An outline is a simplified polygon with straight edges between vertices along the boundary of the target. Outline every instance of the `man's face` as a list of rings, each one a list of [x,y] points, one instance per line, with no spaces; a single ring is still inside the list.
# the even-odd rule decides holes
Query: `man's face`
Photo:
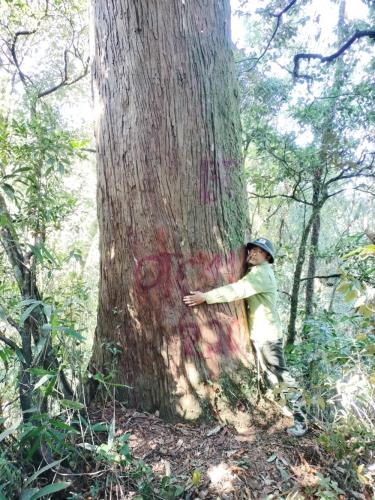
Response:
[[[258,265],[267,260],[267,252],[266,252],[262,249],[259,247],[255,246],[247,250],[247,257],[246,262],[251,265]]]

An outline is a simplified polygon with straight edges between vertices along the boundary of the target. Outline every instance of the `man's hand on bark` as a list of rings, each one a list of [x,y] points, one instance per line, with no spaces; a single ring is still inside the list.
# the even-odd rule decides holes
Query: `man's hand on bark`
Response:
[[[183,297],[183,299],[184,303],[190,307],[196,306],[205,302],[204,294],[202,292],[198,291],[191,291],[190,294],[192,295],[187,295]]]

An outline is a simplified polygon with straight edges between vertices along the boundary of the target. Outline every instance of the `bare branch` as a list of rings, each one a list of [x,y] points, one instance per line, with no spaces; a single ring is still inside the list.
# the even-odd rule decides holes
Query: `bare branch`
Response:
[[[372,169],[374,162],[374,153],[368,153],[364,152],[361,157],[357,162],[350,164],[342,169],[337,175],[326,181],[325,185],[327,186],[339,180],[351,178],[364,176],[369,177],[374,177],[375,175],[373,171],[372,173]],[[373,157],[371,163],[362,167],[358,171],[353,171],[353,167],[361,165],[365,159],[368,154],[369,154]],[[363,173],[370,170],[369,174]]]
[[[255,197],[260,198],[264,198],[269,199],[282,197],[285,198],[292,199],[297,202],[312,206],[313,206],[313,204],[304,200],[300,199],[293,195],[278,194],[276,195],[261,195],[257,193],[254,193],[250,192],[249,194],[254,196]]]
[[[89,70],[89,58],[85,61],[74,43],[74,27],[72,27],[73,33],[73,39],[70,44],[69,49],[72,45],[73,49],[72,55],[81,61],[83,69],[81,73],[76,77],[69,81],[68,66],[68,56],[69,48],[65,49],[63,55],[63,69],[61,73],[61,78],[60,82],[43,91],[39,92],[37,95],[38,99],[49,95],[64,86],[69,86],[76,83],[87,75]],[[17,70],[18,75],[25,88],[29,85],[34,85],[34,83],[30,77],[23,72],[17,53],[16,48],[17,41],[20,36],[28,36],[36,33],[43,19],[48,16],[48,12],[49,4],[47,0],[44,14],[38,21],[36,28],[32,30],[20,30],[15,33],[11,43],[7,43],[11,56],[10,60]]]
[[[20,349],[16,343],[12,340],[7,337],[3,336],[5,335],[0,335],[0,341],[2,341],[4,343],[14,351],[20,350]],[[3,333],[5,332],[0,332]]]
[[[62,87],[66,87],[75,83],[76,83],[87,75],[87,74],[89,70],[88,60],[87,62],[82,73],[78,76],[69,82],[67,78],[65,80],[65,77],[57,84],[42,92],[39,92],[38,96],[39,98],[44,97],[50,94],[51,94],[57,90]]]
[[[332,274],[330,275],[324,275],[309,277],[300,278],[300,281],[310,280],[317,279],[323,279],[338,278],[342,276],[342,274]]]
[[[293,7],[297,0],[291,0],[286,7],[276,14],[271,14],[272,17],[276,18],[275,26],[272,34],[266,46],[262,52],[258,57],[246,58],[235,62],[240,63],[245,61],[254,60],[256,61],[254,65],[247,70],[250,72],[263,57],[266,53],[275,37],[280,25],[282,16]]]
[[[96,153],[97,151],[96,149],[88,148],[80,148],[80,151],[88,152],[92,153]]]
[[[369,195],[373,197],[375,197],[375,191],[371,191],[364,189],[360,187],[354,187],[353,189],[357,191],[362,192]]]
[[[21,333],[20,331],[21,329],[20,325],[11,317],[6,315],[4,318],[8,324],[14,328]],[[3,309],[0,305],[0,310],[3,311],[5,311],[4,308]]]
[[[333,61],[339,57],[357,40],[364,37],[369,37],[375,39],[375,30],[359,30],[342,45],[337,51],[332,54],[328,56],[324,56],[320,54],[314,53],[299,53],[294,56],[294,61],[293,76],[295,79],[300,78],[305,78],[312,79],[312,77],[307,75],[303,75],[299,73],[300,61],[305,60],[318,59],[322,63],[329,63]]]
[[[25,74],[21,69],[19,61],[17,56],[16,49],[16,45],[17,41],[20,36],[27,36],[36,33],[37,29],[36,29],[29,31],[25,30],[21,31],[17,31],[15,34],[10,47],[9,48],[12,58],[13,62],[16,67],[21,81],[24,85],[25,86],[27,86],[27,80],[31,83],[32,83],[30,77]]]
[[[341,189],[332,193],[328,194],[328,198],[335,196],[345,191],[351,189],[349,188],[344,188],[342,189]]]
[[[20,36],[28,36],[36,33],[43,19],[48,16],[49,5],[49,1],[46,0],[44,12],[42,16],[38,19],[35,30],[20,30],[15,33],[11,44],[9,48],[11,55],[13,63],[16,66],[18,74],[22,82],[26,86],[27,84],[27,79],[31,84],[32,82],[31,80],[21,69],[16,50],[16,45],[17,41]]]

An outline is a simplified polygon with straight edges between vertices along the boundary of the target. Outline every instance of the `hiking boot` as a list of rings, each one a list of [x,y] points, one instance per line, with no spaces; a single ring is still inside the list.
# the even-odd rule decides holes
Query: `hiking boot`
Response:
[[[295,420],[293,426],[288,428],[286,430],[289,435],[296,437],[300,437],[306,434],[308,429],[306,422],[297,421]]]

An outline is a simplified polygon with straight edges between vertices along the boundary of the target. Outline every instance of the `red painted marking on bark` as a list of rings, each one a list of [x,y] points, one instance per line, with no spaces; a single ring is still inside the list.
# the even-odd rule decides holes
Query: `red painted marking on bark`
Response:
[[[239,331],[239,323],[237,318],[227,317],[222,320],[217,318],[213,318],[203,323],[199,326],[194,320],[194,318],[189,317],[189,313],[183,313],[178,324],[178,330],[182,345],[183,355],[187,357],[201,357],[201,350],[208,355],[211,354],[229,356],[232,354],[244,354],[238,344],[235,338],[235,331]],[[202,330],[211,329],[217,334],[216,340],[211,343],[206,340],[202,334]]]
[[[216,282],[219,278],[220,270],[226,269],[226,281],[230,283],[236,280],[238,275],[239,261],[239,249],[234,249],[226,255],[210,252],[198,251],[189,256],[185,256],[180,252],[172,253],[164,251],[142,257],[137,263],[134,272],[135,283],[137,292],[142,294],[156,287],[159,287],[163,297],[169,297],[173,291],[176,285],[182,294],[187,294],[191,289],[191,283],[199,281],[201,286],[209,286]],[[155,236],[156,247],[161,246],[165,247],[167,244],[165,234],[161,232]]]
[[[135,270],[135,283],[139,292],[146,291],[158,286],[159,286],[163,292],[163,296],[165,297],[169,296],[170,292],[171,264],[171,254],[167,253],[163,253],[159,254],[146,256],[140,259],[137,264]]]
[[[201,332],[198,324],[191,320],[186,321],[187,313],[184,313],[179,320],[178,329],[182,343],[184,356],[200,357],[199,348],[201,337]]]
[[[237,318],[230,317],[222,320],[218,319],[212,319],[204,324],[218,332],[218,337],[217,341],[213,344],[209,345],[208,351],[216,354],[225,355],[229,355],[235,353],[241,353],[241,349],[238,344],[235,338],[235,331],[239,331],[239,323]]]
[[[194,283],[200,283],[196,287],[205,289],[216,284],[220,276],[225,276],[225,282],[231,282],[237,279],[240,266],[241,248],[234,249],[226,255],[219,253],[198,251],[188,255],[178,252],[174,253],[163,251],[167,245],[166,231],[161,228],[156,233],[153,239],[157,250],[163,249],[154,254],[144,256],[138,260],[134,273],[135,289],[140,301],[144,304],[157,309],[156,313],[160,315],[160,324],[165,323],[172,330],[177,328],[181,342],[181,349],[184,356],[196,358],[218,355],[228,356],[240,353],[240,339],[236,340],[236,336],[241,330],[236,319],[219,313],[220,317],[197,323],[191,309],[182,303],[182,297],[195,288]],[[186,309],[176,325],[174,311],[177,307]],[[202,334],[208,330],[207,336]]]
[[[158,250],[162,251],[167,253],[168,245],[168,234],[165,228],[163,227],[158,227],[155,231],[154,237],[155,241],[155,245]]]

